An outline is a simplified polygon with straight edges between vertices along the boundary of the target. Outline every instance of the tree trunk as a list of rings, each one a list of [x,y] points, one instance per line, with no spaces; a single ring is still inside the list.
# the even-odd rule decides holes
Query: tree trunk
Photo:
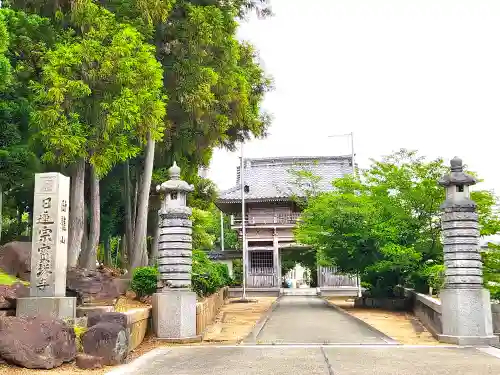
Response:
[[[138,175],[140,176],[136,176],[135,186],[134,191],[134,197],[132,209],[132,221],[134,224],[135,226],[137,216],[138,202],[138,195],[139,187],[141,183],[142,179],[142,175]]]
[[[110,237],[111,236],[107,235],[104,241],[104,253],[103,262],[105,266],[110,266],[112,265],[111,254],[111,250]]]
[[[95,167],[91,165],[91,197],[90,201],[91,211],[91,215],[90,230],[87,249],[87,255],[83,266],[88,269],[96,269],[97,253],[99,244],[100,232],[100,197],[99,180],[95,170]]]
[[[85,159],[80,159],[76,164],[71,177],[71,195],[70,202],[69,225],[68,253],[67,264],[68,268],[76,267],[81,248],[84,231],[84,192],[85,170]]]
[[[151,254],[149,258],[149,265],[153,267],[156,263],[158,256],[158,249],[160,232],[159,223],[159,216],[157,213],[155,220],[155,230],[153,239],[152,243]]]
[[[84,201],[84,208],[83,233],[81,249],[78,263],[80,267],[84,267],[85,262],[82,262],[82,259],[87,256],[89,250],[88,247],[88,205],[86,201]]]
[[[131,255],[129,251],[132,247],[134,239],[133,232],[133,222],[134,222],[131,203],[132,203],[132,186],[130,178],[130,165],[128,159],[124,166],[124,176],[125,182],[124,186],[125,194],[124,198],[125,208],[125,235],[127,243],[127,258],[130,259]],[[135,212],[135,206],[134,209]]]
[[[138,197],[138,206],[136,218],[134,238],[133,247],[131,251],[133,255],[131,265],[131,270],[146,264],[141,263],[148,257],[143,255],[146,241],[147,221],[149,200],[154,160],[154,156],[155,142],[149,134],[146,149],[146,154],[140,190]]]

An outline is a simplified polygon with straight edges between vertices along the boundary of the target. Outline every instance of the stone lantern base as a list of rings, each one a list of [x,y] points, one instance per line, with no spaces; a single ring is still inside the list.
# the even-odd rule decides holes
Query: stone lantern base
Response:
[[[467,346],[487,346],[499,343],[499,338],[493,334],[492,323],[492,319],[489,290],[483,289],[444,289],[440,294],[442,314],[442,320],[443,334],[438,335],[438,340],[445,343]]]
[[[197,335],[196,328],[196,293],[188,290],[167,290],[153,295],[152,303],[153,307],[152,312],[154,332],[159,339],[178,343],[184,343],[201,341],[201,336]]]

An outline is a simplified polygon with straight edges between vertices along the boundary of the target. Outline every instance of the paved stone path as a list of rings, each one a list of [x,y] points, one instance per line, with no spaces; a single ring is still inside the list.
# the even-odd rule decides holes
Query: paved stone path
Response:
[[[263,327],[257,327],[258,333],[254,335],[258,344],[248,344],[236,346],[201,346],[160,348],[146,354],[130,364],[111,371],[107,375],[162,375],[166,374],[185,375],[363,375],[500,375],[500,350],[493,348],[478,349],[470,348],[435,346],[403,346],[388,342],[388,338],[342,312],[330,307],[320,297],[282,297],[278,304]]]
[[[276,308],[272,313],[261,331],[256,338],[256,343],[263,344],[366,344],[386,344],[394,341],[369,326],[338,310],[327,304],[325,300],[316,296],[285,296],[280,299]]]
[[[336,347],[332,346],[302,346],[298,347],[273,345],[267,346],[259,345],[257,346],[224,346],[220,347],[206,346],[165,348],[156,350],[147,354],[126,367],[112,371],[108,375],[236,375],[362,375],[500,375],[500,359],[473,348],[421,347],[397,346],[391,345],[371,347],[367,346]]]

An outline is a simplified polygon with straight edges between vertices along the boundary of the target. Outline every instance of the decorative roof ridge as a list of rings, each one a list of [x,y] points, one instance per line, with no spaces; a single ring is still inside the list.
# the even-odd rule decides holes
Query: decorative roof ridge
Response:
[[[241,186],[240,185],[236,185],[228,189],[220,191],[219,193],[220,195],[223,194],[232,192],[237,191],[241,189]]]
[[[280,164],[298,160],[311,161],[317,160],[324,161],[345,160],[349,160],[353,157],[350,155],[340,155],[336,156],[290,156],[272,157],[250,158],[245,158],[245,162],[250,162],[251,164],[255,163],[259,163],[261,162],[265,163],[274,162],[272,163],[278,165]]]

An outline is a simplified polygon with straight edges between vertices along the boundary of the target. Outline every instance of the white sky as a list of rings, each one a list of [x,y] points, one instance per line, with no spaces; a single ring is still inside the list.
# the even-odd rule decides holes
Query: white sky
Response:
[[[378,158],[401,148],[416,149],[423,155],[433,158],[439,156],[450,159],[457,154],[486,180],[480,187],[500,191],[500,176],[497,172],[499,163],[500,81],[500,0],[489,0],[271,0],[275,16],[266,20],[252,19],[240,27],[241,38],[252,42],[260,52],[266,71],[274,77],[276,89],[266,97],[264,107],[274,115],[268,139],[245,144],[245,157],[338,155],[351,153],[348,138],[327,139],[327,135],[347,133],[353,131],[357,161],[361,167],[368,167],[370,158]],[[218,150],[214,156],[209,174],[222,190],[234,186],[239,154]]]

